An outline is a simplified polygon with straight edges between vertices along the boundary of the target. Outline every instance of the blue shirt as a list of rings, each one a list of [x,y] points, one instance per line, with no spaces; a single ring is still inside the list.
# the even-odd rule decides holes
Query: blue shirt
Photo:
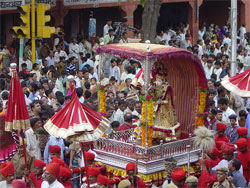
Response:
[[[88,62],[84,62],[80,67],[80,71],[81,70],[87,65],[89,65]]]
[[[235,144],[235,143],[238,139],[239,137],[237,131],[238,128],[241,128],[237,125],[235,125],[232,135],[231,139],[230,140],[231,129],[231,125],[228,125],[226,128],[225,133],[228,138],[230,143]]]
[[[250,137],[250,130],[249,132],[250,128],[250,114],[248,114],[247,117],[245,126],[248,130],[248,132],[247,136]]]
[[[62,138],[57,138],[50,136],[50,138],[46,145],[44,152],[44,161],[47,165],[51,160],[51,157],[49,151],[49,146],[52,145],[58,145],[61,149],[61,155],[60,157],[63,161],[64,159],[64,142]]]
[[[37,92],[34,94],[31,92],[30,91],[29,98],[31,101],[32,101],[36,99],[36,98],[39,94],[39,92]]]
[[[235,186],[236,187],[246,188],[247,187],[246,183],[247,184],[245,177],[238,171],[235,171],[231,173],[229,171],[229,176],[232,176],[232,182]]]

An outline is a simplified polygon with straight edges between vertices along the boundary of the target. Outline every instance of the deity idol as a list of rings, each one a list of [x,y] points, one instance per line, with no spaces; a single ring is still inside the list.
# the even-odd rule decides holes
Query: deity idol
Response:
[[[164,139],[167,141],[172,140],[170,139],[175,139],[176,134],[175,132],[177,128],[181,125],[177,122],[177,119],[174,108],[173,93],[172,87],[169,84],[166,78],[167,76],[167,70],[162,63],[159,63],[154,66],[153,71],[154,76],[155,80],[152,86],[154,85],[155,94],[158,100],[154,103],[154,110],[155,114],[154,123],[154,129],[153,138]]]

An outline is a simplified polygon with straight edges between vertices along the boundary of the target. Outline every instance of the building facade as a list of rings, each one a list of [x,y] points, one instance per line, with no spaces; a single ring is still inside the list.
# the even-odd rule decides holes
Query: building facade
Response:
[[[71,37],[79,34],[85,37],[88,37],[89,18],[96,18],[96,36],[102,36],[102,30],[105,23],[108,18],[111,18],[114,22],[119,21],[125,16],[128,20],[128,24],[132,26],[136,26],[140,27],[142,22],[142,15],[143,9],[141,6],[140,1],[128,0],[48,0],[36,0],[40,3],[47,3],[51,5],[50,15],[52,17],[50,25],[56,27],[60,26],[63,27],[66,34],[66,40],[69,41]],[[158,30],[166,26],[173,26],[181,22],[189,24],[189,28],[193,37],[193,42],[197,42],[197,36],[199,25],[199,23],[206,22],[207,25],[212,24],[225,25],[229,19],[230,11],[230,0],[163,0],[158,21]],[[0,5],[0,44],[12,44],[12,37],[9,31],[16,23],[18,16],[16,8],[21,4],[22,0],[1,0]],[[246,24],[247,31],[250,31],[250,0],[238,0],[238,28],[244,23]],[[30,2],[30,0],[26,0],[26,4]]]

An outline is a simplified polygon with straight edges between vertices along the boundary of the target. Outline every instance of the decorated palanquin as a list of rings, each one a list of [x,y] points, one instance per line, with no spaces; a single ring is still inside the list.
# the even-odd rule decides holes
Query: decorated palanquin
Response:
[[[101,163],[105,164],[110,175],[117,176],[121,176],[125,175],[125,167],[128,162],[134,162],[138,159],[138,173],[147,184],[160,183],[166,178],[166,170],[163,163],[165,159],[174,158],[177,160],[177,166],[181,166],[190,173],[194,172],[194,164],[198,161],[200,153],[200,149],[193,147],[193,130],[199,126],[204,125],[204,112],[206,108],[207,86],[206,78],[201,64],[199,59],[186,50],[160,45],[141,43],[126,43],[124,44],[112,44],[102,46],[97,50],[100,56],[100,66],[98,74],[100,75],[107,63],[111,56],[118,56],[122,58],[132,58],[137,60],[141,63],[142,68],[135,77],[132,83],[135,87],[140,89],[141,96],[138,96],[142,102],[142,111],[140,120],[137,124],[137,128],[112,134],[102,138],[97,141],[95,147],[97,154],[97,160]]]

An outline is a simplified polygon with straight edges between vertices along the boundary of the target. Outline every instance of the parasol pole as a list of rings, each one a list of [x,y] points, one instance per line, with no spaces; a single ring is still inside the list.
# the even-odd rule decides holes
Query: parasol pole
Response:
[[[85,168],[86,178],[87,183],[87,187],[90,188],[90,186],[88,172],[86,160],[85,154],[85,150],[83,146],[83,144],[81,148],[82,148],[82,149],[84,161]]]
[[[26,172],[28,169],[27,159],[26,150],[26,146],[24,140],[24,133],[22,129],[20,132],[20,133],[23,145],[23,152],[24,156],[25,168]]]
[[[145,77],[145,100],[148,94],[148,88],[150,76],[149,69],[149,64],[150,62],[148,56],[150,53],[151,52],[150,47],[150,41],[148,40],[144,42],[147,44],[147,55],[146,59],[145,72],[144,79]],[[145,147],[148,148],[148,131],[147,116],[147,102],[145,102]]]
[[[100,58],[98,68],[97,72],[98,70],[98,75],[99,87],[101,84],[101,72],[103,65],[103,53],[100,53]],[[100,100],[100,96],[98,93],[98,110],[100,113],[100,104],[99,106]],[[100,42],[100,44],[101,49],[104,45],[103,41],[101,44]]]

